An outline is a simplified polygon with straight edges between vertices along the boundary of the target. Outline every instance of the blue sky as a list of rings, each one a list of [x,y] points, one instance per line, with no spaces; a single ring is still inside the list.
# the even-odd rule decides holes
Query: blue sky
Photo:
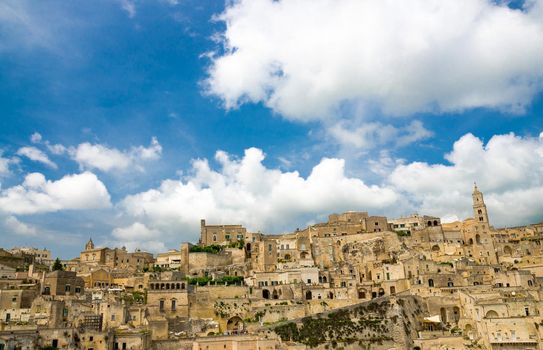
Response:
[[[487,196],[491,218],[497,226],[524,224],[543,220],[540,196],[543,192],[543,150],[542,139],[543,85],[543,6],[540,1],[510,4],[487,1],[445,1],[436,5],[414,0],[398,6],[376,2],[340,1],[334,5],[327,1],[150,1],[53,2],[7,1],[0,5],[0,246],[29,245],[49,248],[65,259],[76,255],[90,235],[99,245],[123,245],[155,251],[176,247],[183,241],[197,241],[199,217],[212,222],[245,223],[250,229],[273,233],[286,231],[325,219],[328,213],[345,210],[364,210],[391,217],[418,212],[440,216],[449,221],[469,217],[471,185],[476,180]]]

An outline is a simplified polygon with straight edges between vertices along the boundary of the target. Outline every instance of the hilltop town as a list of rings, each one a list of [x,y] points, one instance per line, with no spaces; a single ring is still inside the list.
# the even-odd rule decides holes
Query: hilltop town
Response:
[[[155,255],[139,250],[130,253],[124,248],[97,247],[90,238],[78,258],[55,262],[49,250],[24,247],[0,250],[0,350],[23,349],[158,349],[365,349],[543,349],[543,223],[507,228],[497,228],[492,225],[482,193],[475,184],[472,195],[473,218],[446,224],[437,217],[416,214],[394,219],[356,211],[329,215],[328,221],[280,235],[251,232],[236,223],[209,223],[202,219],[199,243],[181,243],[179,248]]]

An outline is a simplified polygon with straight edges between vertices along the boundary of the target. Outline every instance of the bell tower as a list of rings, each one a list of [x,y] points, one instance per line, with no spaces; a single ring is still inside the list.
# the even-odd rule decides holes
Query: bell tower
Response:
[[[94,244],[92,240],[92,238],[90,238],[88,242],[87,242],[85,246],[85,250],[91,250],[95,248]]]
[[[489,222],[487,210],[486,206],[484,202],[483,193],[479,191],[476,183],[474,183],[473,194],[472,192],[473,204],[473,208],[474,218],[477,223],[481,224],[485,224],[489,227]]]

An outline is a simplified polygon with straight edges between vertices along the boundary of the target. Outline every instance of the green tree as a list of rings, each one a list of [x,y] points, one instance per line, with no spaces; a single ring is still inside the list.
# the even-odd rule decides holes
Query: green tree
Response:
[[[53,265],[53,271],[62,271],[64,269],[62,264],[59,258],[57,257]]]

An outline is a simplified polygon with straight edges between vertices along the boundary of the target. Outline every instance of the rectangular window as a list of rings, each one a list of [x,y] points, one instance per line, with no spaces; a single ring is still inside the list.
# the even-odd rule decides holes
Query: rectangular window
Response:
[[[159,305],[159,309],[160,311],[164,311],[164,300],[160,300]]]
[[[171,310],[174,311],[176,310],[176,301],[175,299],[171,301]]]

